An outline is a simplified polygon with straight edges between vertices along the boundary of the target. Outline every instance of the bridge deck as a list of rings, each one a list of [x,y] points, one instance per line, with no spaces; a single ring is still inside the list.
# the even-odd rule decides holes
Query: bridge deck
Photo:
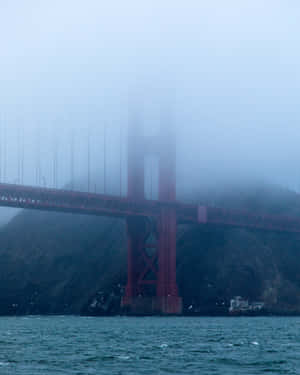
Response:
[[[220,225],[241,227],[259,229],[267,231],[278,231],[285,232],[300,233],[300,218],[276,215],[272,215],[254,214],[248,211],[242,210],[232,210],[213,207],[198,206],[198,222],[204,224]]]
[[[272,231],[296,232],[300,234],[300,218],[266,215],[256,215],[246,211],[229,210],[218,208],[202,206],[183,204],[179,202],[170,202],[147,200],[133,200],[123,197],[74,191],[7,184],[0,184],[0,206],[28,209],[63,212],[78,214],[85,214],[101,216],[110,216],[124,218],[130,216],[143,216],[158,217],[163,208],[171,207],[176,209],[178,222],[246,227]]]
[[[85,214],[103,216],[111,216],[123,218],[130,216],[151,216],[156,217],[160,214],[162,207],[174,207],[178,212],[180,219],[185,221],[196,220],[197,214],[197,207],[195,206],[181,204],[177,202],[165,202],[150,200],[132,200],[124,197],[65,190],[34,187],[9,184],[0,184],[0,206],[28,209],[33,209],[49,211],[65,212],[79,214]]]

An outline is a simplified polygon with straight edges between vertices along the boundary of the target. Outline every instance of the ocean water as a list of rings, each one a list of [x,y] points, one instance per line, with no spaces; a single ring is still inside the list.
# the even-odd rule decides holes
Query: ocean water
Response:
[[[125,317],[95,318],[64,316],[36,317],[16,317],[0,318],[0,375],[73,374],[123,374],[195,374],[199,375],[212,374],[228,375],[237,374],[300,374],[300,318],[210,318],[198,317],[164,318],[160,317],[132,318]]]

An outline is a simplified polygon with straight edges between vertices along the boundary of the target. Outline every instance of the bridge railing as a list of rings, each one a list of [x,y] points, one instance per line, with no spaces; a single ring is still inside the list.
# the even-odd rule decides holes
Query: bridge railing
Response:
[[[198,222],[202,224],[217,224],[229,226],[235,226],[268,230],[275,231],[296,232],[300,232],[300,218],[285,216],[273,215],[255,214],[245,210],[231,210],[220,208],[202,206],[198,206]]]

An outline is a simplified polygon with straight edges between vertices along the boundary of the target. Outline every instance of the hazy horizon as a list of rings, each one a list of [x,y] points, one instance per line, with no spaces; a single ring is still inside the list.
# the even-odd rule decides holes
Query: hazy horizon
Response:
[[[204,4],[197,1],[156,1],[146,4],[134,0],[123,3],[116,1],[105,3],[89,0],[85,2],[71,1],[44,3],[31,0],[25,2],[2,2],[0,6],[1,33],[0,108],[1,134],[1,179],[6,165],[6,181],[15,182],[18,178],[18,165],[24,144],[24,184],[36,184],[36,169],[40,168],[40,183],[49,186],[55,185],[53,172],[54,158],[58,161],[56,183],[59,188],[71,182],[70,159],[71,138],[74,133],[74,159],[76,179],[86,179],[88,133],[90,137],[92,182],[93,189],[101,190],[104,127],[107,135],[107,177],[112,185],[117,185],[117,173],[120,157],[120,128],[123,136],[122,156],[123,186],[126,191],[126,129],[132,110],[137,112],[147,133],[156,133],[164,111],[168,112],[177,131],[178,149],[178,172],[179,189],[189,192],[195,189],[257,181],[278,184],[296,191],[300,191],[300,177],[298,171],[300,127],[299,90],[300,77],[299,26],[300,5],[295,2],[265,1],[226,2],[214,1]]]

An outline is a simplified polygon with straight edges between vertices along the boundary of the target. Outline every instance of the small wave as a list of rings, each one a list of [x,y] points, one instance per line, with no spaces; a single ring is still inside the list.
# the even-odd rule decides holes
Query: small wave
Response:
[[[168,344],[164,343],[162,343],[159,347],[162,349],[164,349],[168,347]]]
[[[130,356],[123,355],[116,357],[120,360],[129,360],[130,358]]]
[[[6,362],[1,362],[0,360],[0,366],[7,366],[10,364]]]
[[[256,341],[251,342],[252,345],[254,345],[258,346],[260,344]]]
[[[240,342],[236,342],[232,344],[231,345],[235,347],[239,347],[244,345],[246,343],[243,341],[238,341]]]
[[[112,355],[105,355],[98,358],[102,361],[111,361],[115,359],[116,357]],[[98,357],[96,357],[91,357],[86,360],[91,361],[96,360],[94,359]]]

